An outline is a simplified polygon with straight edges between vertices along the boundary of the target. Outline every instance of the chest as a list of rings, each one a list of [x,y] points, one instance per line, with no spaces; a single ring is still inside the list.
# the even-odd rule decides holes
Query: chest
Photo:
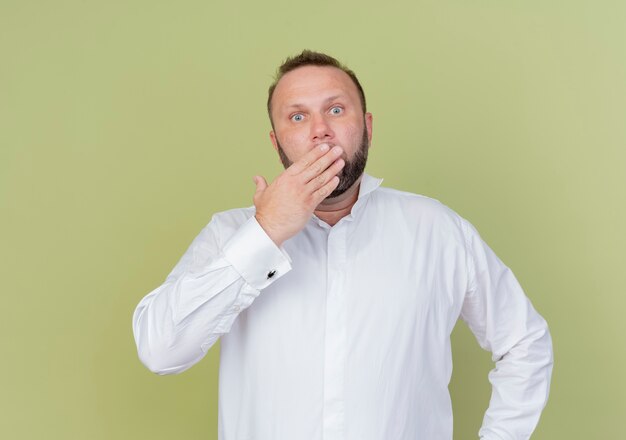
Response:
[[[265,290],[257,299],[250,311],[266,322],[285,322],[287,328],[314,328],[327,319],[329,311],[341,308],[347,324],[355,331],[370,327],[393,328],[397,325],[440,326],[444,331],[452,329],[460,311],[466,285],[464,249],[436,228],[425,226],[385,228],[368,225],[348,224],[327,230],[319,229],[308,229],[286,244],[286,249],[292,259],[292,270]]]

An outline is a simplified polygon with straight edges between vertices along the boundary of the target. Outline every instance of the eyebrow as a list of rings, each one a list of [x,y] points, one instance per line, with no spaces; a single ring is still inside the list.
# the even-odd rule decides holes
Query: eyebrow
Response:
[[[329,103],[345,96],[346,95],[341,94],[337,94],[330,97],[324,100],[324,104],[329,104]],[[289,109],[296,108],[300,108],[304,107],[304,105],[299,103],[294,103],[289,105],[285,108]]]

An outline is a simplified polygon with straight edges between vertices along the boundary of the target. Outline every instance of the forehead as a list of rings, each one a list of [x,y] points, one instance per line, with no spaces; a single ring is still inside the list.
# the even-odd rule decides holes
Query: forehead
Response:
[[[350,76],[340,69],[330,66],[303,66],[289,72],[282,77],[275,88],[272,100],[272,107],[277,110],[289,105],[296,103],[302,104],[309,103],[313,104],[317,101],[322,101],[329,96],[338,95],[346,96],[346,98],[358,101],[359,97],[357,88]]]

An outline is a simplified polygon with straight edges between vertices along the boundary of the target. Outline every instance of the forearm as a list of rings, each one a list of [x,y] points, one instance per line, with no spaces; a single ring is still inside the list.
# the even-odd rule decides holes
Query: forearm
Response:
[[[133,316],[133,330],[140,360],[152,371],[159,374],[172,374],[181,372],[189,368],[201,359],[222,334],[228,332],[237,316],[252,303],[264,288],[277,280],[291,269],[289,257],[273,243],[253,217],[238,226],[224,222],[223,228],[230,231],[221,231],[214,221],[197,237],[164,283],[144,297],[138,305]],[[227,244],[222,245],[222,238]]]
[[[488,374],[492,387],[492,396],[479,433],[481,438],[489,440],[520,440],[529,438],[536,426],[548,398],[553,360],[552,343],[547,323],[534,308],[510,269],[503,264],[486,244],[482,241],[473,227],[466,222],[466,233],[468,237],[468,288],[461,314],[476,337],[481,347],[492,352],[492,358],[497,367]]]
[[[521,340],[496,362],[496,367],[489,373],[489,379],[492,385],[492,396],[479,433],[480,439],[491,440],[520,440],[529,438],[537,425],[542,411],[546,404],[548,398],[553,361],[552,344],[550,334],[545,321],[537,319],[534,328],[530,329],[525,338]]]
[[[185,273],[176,280],[165,283],[147,295],[138,305],[133,316],[133,327],[139,358],[146,367],[158,374],[170,374],[182,372],[198,362],[223,333],[227,332],[240,311],[246,308],[260,292],[246,284],[239,274],[222,259],[215,262],[201,271]]]

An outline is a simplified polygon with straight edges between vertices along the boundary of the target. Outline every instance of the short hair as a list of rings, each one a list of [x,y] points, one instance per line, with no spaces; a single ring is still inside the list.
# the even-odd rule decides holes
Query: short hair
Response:
[[[274,78],[273,82],[270,86],[268,92],[267,109],[270,120],[273,126],[271,111],[271,103],[274,91],[281,78],[287,73],[304,66],[325,66],[334,67],[343,71],[349,76],[355,85],[358,91],[363,112],[366,113],[366,101],[363,89],[354,72],[341,63],[336,59],[326,54],[309,50],[304,50],[299,54],[292,57],[288,57],[279,67]]]

